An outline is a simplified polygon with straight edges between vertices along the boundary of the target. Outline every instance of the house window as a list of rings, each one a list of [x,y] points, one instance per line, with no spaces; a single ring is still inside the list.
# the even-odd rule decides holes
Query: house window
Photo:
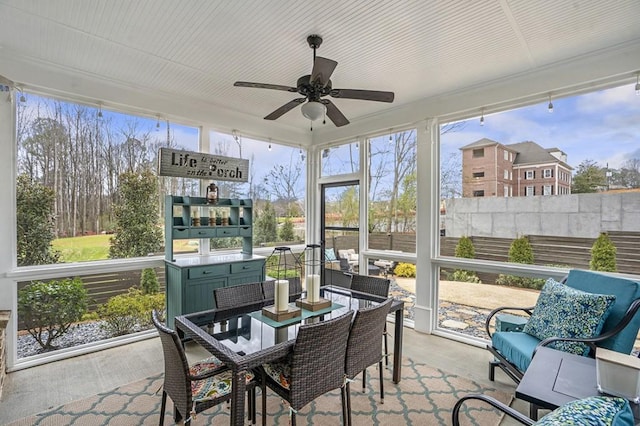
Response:
[[[509,179],[509,171],[505,169],[503,175],[504,179],[507,180]]]
[[[485,176],[485,173],[483,172],[474,172],[473,174],[473,178],[481,178]]]
[[[535,187],[533,186],[527,186],[525,189],[525,195],[528,196],[534,196],[535,194]]]
[[[526,180],[535,179],[535,171],[531,170],[527,171],[525,171],[525,178]]]
[[[509,160],[509,154],[507,150],[504,150],[504,160],[507,161]]]
[[[504,197],[508,197],[509,195],[509,186],[504,186]]]
[[[543,195],[553,195],[553,186],[551,185],[544,185],[543,188]]]
[[[484,197],[484,190],[475,190],[477,191],[473,191],[473,197]]]
[[[473,149],[473,158],[480,158],[484,157],[484,148],[480,148],[476,149]]]
[[[546,178],[552,178],[553,176],[553,169],[544,169],[543,172],[543,177]]]

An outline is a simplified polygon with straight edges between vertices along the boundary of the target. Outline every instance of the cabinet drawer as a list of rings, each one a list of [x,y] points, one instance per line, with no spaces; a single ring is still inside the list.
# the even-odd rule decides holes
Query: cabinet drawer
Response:
[[[227,275],[229,274],[230,269],[228,264],[221,264],[217,265],[211,265],[189,268],[188,273],[188,279],[194,279],[203,278],[216,276]]]
[[[176,239],[184,239],[189,238],[189,229],[187,228],[173,228],[173,238]]]
[[[199,228],[195,227],[190,229],[190,234],[191,238],[212,238],[216,237],[216,230],[213,228]]]
[[[217,227],[216,229],[216,233],[217,237],[230,237],[239,236],[239,229],[236,227]]]
[[[252,235],[252,228],[248,226],[244,226],[239,228],[239,235],[242,237],[251,237]]]
[[[245,273],[258,271],[262,271],[263,266],[264,262],[258,261],[252,261],[248,262],[231,263],[231,274],[241,273]]]

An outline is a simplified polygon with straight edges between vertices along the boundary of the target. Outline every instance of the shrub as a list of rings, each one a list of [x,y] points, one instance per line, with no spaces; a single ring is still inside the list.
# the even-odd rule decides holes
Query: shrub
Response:
[[[148,294],[150,295],[158,293],[160,287],[156,272],[153,268],[147,268],[142,271],[140,285],[143,294]]]
[[[154,308],[159,311],[164,311],[165,296],[161,293],[153,294],[145,294],[140,290],[136,288],[131,288],[128,293],[115,296],[109,299],[107,303],[99,308],[99,313],[104,322],[102,326],[111,336],[119,336],[142,330],[148,328],[151,324],[151,312]]]
[[[395,268],[394,273],[396,276],[401,277],[407,277],[411,278],[416,277],[416,267],[414,264],[406,263],[399,263]]]
[[[545,280],[536,278],[524,277],[514,275],[500,274],[496,280],[496,284],[500,285],[523,288],[527,288],[539,290],[544,286]]]
[[[18,294],[18,313],[27,330],[43,349],[48,350],[54,348],[53,344],[55,340],[67,332],[73,323],[80,321],[87,309],[87,292],[80,278],[53,280],[47,282],[35,281],[20,290]]]
[[[294,241],[295,239],[294,227],[292,219],[289,217],[285,218],[279,231],[280,241]]]
[[[471,238],[467,236],[462,236],[456,245],[455,252],[455,257],[471,259],[475,258],[475,249]],[[457,270],[452,273],[447,274],[447,279],[453,281],[479,283],[481,282],[476,273],[472,271],[462,270]]]
[[[532,248],[526,236],[523,236],[516,239],[512,242],[510,247],[509,252],[508,258],[510,263],[533,264],[534,260],[533,252]]]
[[[475,272],[464,270],[455,270],[454,272],[446,274],[447,280],[452,281],[464,282],[477,283],[481,283],[481,281]]]
[[[475,249],[472,241],[470,237],[466,236],[462,236],[456,245],[455,250],[455,257],[472,259],[475,258]]]
[[[590,269],[596,271],[617,272],[617,267],[616,258],[617,250],[615,246],[611,241],[607,233],[603,231],[599,236],[594,243],[591,249]]]

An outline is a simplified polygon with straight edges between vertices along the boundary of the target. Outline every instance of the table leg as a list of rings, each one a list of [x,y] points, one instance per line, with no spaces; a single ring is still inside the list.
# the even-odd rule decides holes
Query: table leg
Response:
[[[540,408],[539,406],[533,403],[530,403],[529,411],[530,411],[529,417],[533,420],[536,421],[538,420],[538,411]]]
[[[230,425],[235,426],[239,426],[244,425],[245,419],[245,405],[246,383],[246,370],[240,370],[242,371],[233,372],[232,381],[232,393],[230,419]]]
[[[393,372],[393,382],[397,384],[401,379],[402,350],[403,331],[404,313],[404,309],[398,309],[395,313],[395,328],[394,337]]]

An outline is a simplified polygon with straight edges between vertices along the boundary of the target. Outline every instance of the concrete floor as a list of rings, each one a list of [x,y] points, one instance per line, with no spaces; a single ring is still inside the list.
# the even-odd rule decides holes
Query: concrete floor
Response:
[[[162,372],[163,368],[163,357],[159,338],[153,338],[139,342],[61,361],[18,371],[8,374],[0,402],[0,424],[4,424],[31,414],[35,414],[60,405],[105,391]],[[488,381],[488,363],[491,357],[485,349],[453,341],[445,338],[419,333],[405,327],[404,336],[404,356],[501,390],[513,394],[515,390],[515,384],[505,375],[498,370],[495,383]],[[187,344],[187,353],[190,360],[201,359],[209,354],[196,344]],[[515,400],[514,408],[526,413],[528,409],[523,402]],[[504,425],[516,424],[505,420]]]

